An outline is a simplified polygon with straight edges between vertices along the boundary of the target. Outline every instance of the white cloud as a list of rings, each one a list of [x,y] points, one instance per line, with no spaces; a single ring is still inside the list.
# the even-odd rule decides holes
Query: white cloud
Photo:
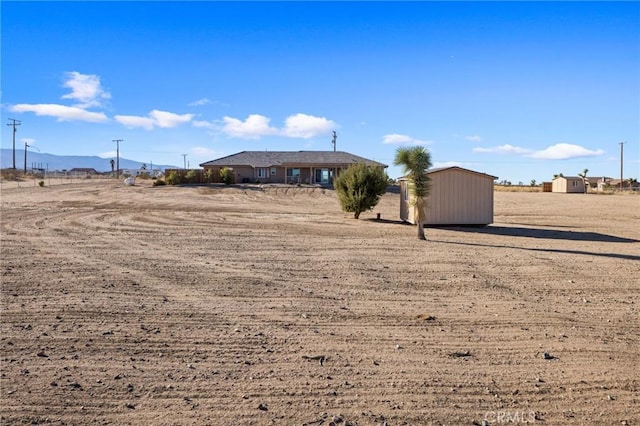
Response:
[[[530,149],[514,146],[507,144],[499,146],[486,148],[479,147],[473,148],[473,152],[480,153],[490,153],[507,154],[522,155],[534,159],[553,160],[577,158],[603,155],[606,152],[600,149],[594,150],[590,150],[578,145],[563,143],[558,143],[541,150],[535,151]]]
[[[98,154],[98,157],[107,159],[110,158],[115,158],[117,155],[117,151],[108,151],[106,152],[105,152]]]
[[[605,151],[601,149],[594,150],[590,150],[578,145],[563,143],[559,143],[542,150],[531,153],[528,157],[536,159],[549,159],[553,160],[560,159],[568,159],[603,155]]]
[[[204,120],[193,120],[191,123],[193,127],[204,128],[212,129],[217,127],[214,123]]]
[[[142,116],[126,115],[118,115],[114,116],[115,120],[127,127],[140,127],[151,131],[154,127],[165,128],[172,128],[188,122],[192,120],[194,116],[193,114],[185,114],[181,115],[169,112],[157,110],[152,110],[146,117]]]
[[[426,141],[418,139],[412,137],[407,135],[397,134],[388,134],[383,136],[383,144],[393,144],[416,145],[428,145],[432,143],[432,141]]]
[[[336,123],[323,117],[318,117],[305,114],[300,113],[287,117],[282,128],[274,127],[270,125],[271,119],[265,116],[257,114],[251,114],[244,121],[239,119],[227,116],[223,117],[221,126],[217,126],[213,123],[205,121],[192,122],[195,127],[214,128],[219,127],[221,131],[230,137],[249,139],[258,139],[263,136],[279,135],[291,138],[300,138],[307,139],[322,135],[327,135],[333,128],[337,127]]]
[[[481,142],[482,140],[482,138],[480,136],[476,135],[469,135],[471,136],[466,136],[465,139],[472,142]]]
[[[531,154],[532,152],[531,150],[524,148],[510,145],[508,144],[503,145],[494,147],[486,148],[479,147],[473,148],[473,152],[482,153],[490,153],[509,154],[513,154],[522,155]]]
[[[32,146],[35,144],[36,140],[31,138],[22,138],[21,141],[22,143],[26,143],[27,145]]]
[[[181,124],[186,123],[192,120],[195,114],[184,114],[180,115],[169,112],[156,110],[152,110],[149,114],[150,117],[152,117],[156,126],[162,128],[170,128],[175,127]]]
[[[323,117],[317,117],[310,115],[299,113],[288,117],[285,119],[285,126],[281,132],[284,136],[295,138],[301,138],[308,139],[317,136],[327,134],[336,127],[334,122]]]
[[[188,104],[188,106],[201,106],[206,105],[211,103],[211,101],[207,98],[202,98]]]
[[[73,106],[67,106],[56,104],[18,104],[10,107],[10,110],[14,112],[32,112],[39,116],[49,116],[56,117],[58,121],[76,121],[99,122],[104,122],[108,120],[107,116],[103,113],[99,112],[91,112],[81,108]]]
[[[65,74],[67,78],[62,87],[71,88],[71,93],[62,96],[62,99],[71,99],[79,102],[74,106],[81,108],[85,108],[97,106],[101,106],[103,100],[110,99],[111,97],[110,93],[106,91],[102,88],[99,75],[87,75],[74,71]]]
[[[152,130],[154,126],[154,119],[147,117],[136,116],[124,115],[117,115],[113,118],[121,124],[127,127],[133,128],[136,127],[141,127],[147,130]]]
[[[270,120],[269,118],[258,114],[252,114],[244,121],[231,117],[226,116],[222,118],[224,123],[222,131],[229,136],[233,137],[249,139],[258,139],[262,136],[278,134],[278,129],[269,126]]]

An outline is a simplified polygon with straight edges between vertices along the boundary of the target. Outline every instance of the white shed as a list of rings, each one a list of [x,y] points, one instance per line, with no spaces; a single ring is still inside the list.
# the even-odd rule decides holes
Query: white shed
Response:
[[[443,168],[432,169],[427,172],[431,180],[431,189],[426,201],[426,225],[468,225],[483,226],[493,223],[494,203],[494,181],[497,177],[455,166]],[[400,179],[401,194],[400,209],[400,217],[403,221],[414,223],[414,207],[410,201],[408,183],[407,179]]]

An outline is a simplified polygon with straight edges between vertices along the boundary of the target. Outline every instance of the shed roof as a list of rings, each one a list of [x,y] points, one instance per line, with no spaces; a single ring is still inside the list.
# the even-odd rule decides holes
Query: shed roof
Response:
[[[362,163],[386,168],[387,165],[346,152],[340,151],[243,151],[238,153],[210,161],[200,164],[201,167],[208,166],[240,166],[263,167],[286,166],[305,166],[303,165],[316,166],[320,165],[333,166],[339,165],[341,166]]]
[[[558,179],[575,180],[580,180],[580,181],[584,178],[577,176],[559,176],[555,178],[554,179],[554,180]]]
[[[448,171],[459,171],[466,172],[478,175],[482,177],[489,178],[493,180],[498,179],[498,177],[484,173],[475,171],[457,166],[451,166],[445,167],[435,168],[427,170],[427,174],[433,174]],[[406,177],[402,177],[398,180],[406,180]]]

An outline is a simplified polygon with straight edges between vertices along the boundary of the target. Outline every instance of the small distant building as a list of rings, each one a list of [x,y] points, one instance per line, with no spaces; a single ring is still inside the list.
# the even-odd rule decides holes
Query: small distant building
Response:
[[[613,178],[602,176],[598,177],[594,176],[587,176],[586,178],[587,188],[589,189],[598,190],[602,190],[603,187],[608,185],[608,184],[612,179]]]
[[[582,177],[576,176],[559,176],[554,178],[552,182],[552,192],[563,193],[585,193],[585,185]]]
[[[100,173],[93,168],[72,168],[66,173],[73,175],[80,175],[84,176],[89,175],[96,175]]]
[[[494,207],[494,182],[498,177],[455,166],[429,170],[427,173],[431,180],[430,193],[426,201],[426,225],[464,225],[483,226],[493,223]],[[414,208],[410,195],[408,180],[401,177],[400,182],[401,195],[400,206],[400,219],[414,224]]]
[[[140,175],[145,174],[149,175],[151,177],[161,177],[163,174],[162,170],[158,169],[148,170],[149,169],[144,169],[140,168],[142,169],[122,169],[120,170],[120,174],[125,175],[130,175],[128,176],[136,177]]]

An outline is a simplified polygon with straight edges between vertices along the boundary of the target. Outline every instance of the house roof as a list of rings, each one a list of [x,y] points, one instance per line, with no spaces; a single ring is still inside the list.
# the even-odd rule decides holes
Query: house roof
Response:
[[[427,170],[427,174],[431,174],[455,170],[466,172],[478,175],[483,177],[490,178],[493,180],[498,179],[498,177],[484,173],[475,171],[457,166],[451,166],[447,167],[434,168]],[[406,177],[401,177],[400,180],[406,179]]]
[[[93,173],[97,174],[98,172],[93,168],[73,168],[68,171],[70,172],[78,172],[89,173]]]
[[[342,166],[360,163],[387,168],[387,165],[346,152],[340,151],[243,151],[235,154],[210,161],[200,164],[201,167],[210,166],[249,166],[253,167],[300,166],[317,166],[321,165],[330,166]]]

